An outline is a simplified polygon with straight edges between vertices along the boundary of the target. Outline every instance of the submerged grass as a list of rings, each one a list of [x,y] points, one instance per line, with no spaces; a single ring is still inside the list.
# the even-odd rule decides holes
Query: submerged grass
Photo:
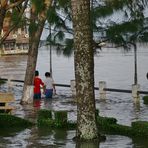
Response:
[[[104,134],[111,134],[122,135],[130,137],[135,137],[148,138],[148,122],[146,121],[142,121],[132,122],[132,125],[130,126],[121,125],[117,124],[117,120],[115,118],[107,117],[102,117],[98,115],[97,117],[97,121],[98,127],[100,132]],[[76,129],[76,122],[72,122],[68,121],[67,116],[67,111],[56,111],[52,112],[51,110],[42,110],[42,109],[38,111],[37,126],[40,128],[48,128],[55,129],[59,128],[68,130],[71,129]],[[9,128],[18,127],[24,128],[35,125],[35,124],[27,120],[7,114],[2,114],[1,112],[0,117],[0,128]]]
[[[143,98],[144,104],[148,104],[148,96],[144,96]]]
[[[10,114],[0,113],[0,128],[14,128],[12,127],[20,128],[18,127],[23,128],[25,128],[31,126],[32,126],[35,124],[27,120],[23,119],[22,118],[11,115]]]
[[[0,79],[0,85],[7,83],[6,82],[6,80],[4,80]]]

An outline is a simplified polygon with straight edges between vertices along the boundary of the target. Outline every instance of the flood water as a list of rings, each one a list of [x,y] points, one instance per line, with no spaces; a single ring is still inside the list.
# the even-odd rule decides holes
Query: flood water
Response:
[[[128,137],[117,135],[106,135],[107,138],[106,141],[99,144],[93,143],[75,143],[72,139],[75,135],[75,130],[64,131],[60,130],[42,129],[38,129],[36,126],[30,129],[26,129],[22,131],[0,131],[0,148],[38,148],[42,147],[57,148],[99,148],[148,148],[148,141],[140,139],[132,139]],[[97,55],[95,55],[95,86],[98,87],[99,81],[106,81],[108,88],[114,88],[127,89],[131,90],[131,86],[134,82],[134,54],[132,50],[127,53],[121,50],[108,49],[104,49]],[[100,111],[101,116],[113,117],[117,119],[119,124],[127,125],[131,126],[131,122],[140,120],[144,121],[148,121],[148,106],[143,104],[142,95],[140,95],[140,100],[138,104],[135,104],[131,95],[131,94],[111,92],[107,92],[107,97],[106,101],[101,101],[99,98],[99,92],[95,90],[96,102],[96,106]],[[28,119],[32,120],[36,120],[36,113],[38,109],[43,108],[55,110],[67,110],[69,114],[68,115],[68,120],[76,120],[76,106],[73,102],[72,94],[69,88],[56,87],[57,93],[52,100],[47,101],[43,100],[34,103],[34,105],[19,105],[22,93],[22,83],[17,83],[13,82],[13,89],[11,90],[15,95],[16,102],[12,105],[16,105],[16,108],[13,112],[14,115]],[[55,83],[62,84],[70,84],[70,80],[74,79],[74,61],[73,57],[65,57],[61,55],[57,55],[53,50],[52,62],[53,76]],[[24,75],[25,73],[27,56],[8,56],[4,57],[0,57],[0,77],[5,78],[24,80]],[[148,52],[147,45],[139,45],[138,50],[138,82],[140,85],[141,90],[148,91],[148,81],[146,78],[146,74],[148,71]],[[49,70],[50,66],[49,61],[49,50],[45,47],[40,49],[38,59],[37,68],[40,72],[41,79],[44,79],[44,73]],[[0,87],[1,91],[8,91],[8,85],[6,84]]]

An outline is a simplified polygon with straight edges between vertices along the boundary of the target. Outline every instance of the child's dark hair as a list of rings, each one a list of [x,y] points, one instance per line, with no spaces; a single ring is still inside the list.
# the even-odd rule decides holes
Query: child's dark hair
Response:
[[[46,72],[45,75],[46,77],[50,77],[51,73],[50,75],[50,72]]]
[[[36,70],[35,72],[35,76],[39,76],[39,71]]]

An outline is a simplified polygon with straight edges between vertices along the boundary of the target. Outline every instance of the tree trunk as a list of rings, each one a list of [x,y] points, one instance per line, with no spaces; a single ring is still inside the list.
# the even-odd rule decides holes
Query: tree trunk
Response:
[[[6,10],[5,8],[1,8],[0,11],[0,33],[2,31],[4,18],[5,18]]]
[[[71,0],[72,8],[73,25],[74,29],[74,44],[75,52],[74,50],[75,66],[76,90],[77,106],[77,131],[76,136],[78,139],[85,140],[91,140],[97,138],[98,138],[98,131],[96,123],[95,109],[95,105],[94,84],[94,54],[92,44],[93,39],[90,15],[90,1],[88,0],[80,0],[82,1],[75,0]]]
[[[33,99],[33,82],[34,74],[36,66],[37,60],[38,51],[38,47],[40,39],[40,38],[44,25],[41,27],[40,25],[40,27],[35,34],[34,39],[30,45],[29,50],[27,63],[27,67],[25,77],[23,92],[22,101],[21,99],[21,104],[25,104],[32,103]]]
[[[36,7],[35,5],[32,5],[31,20],[32,20],[31,25],[34,24],[38,26],[33,26],[38,28],[36,29],[30,33],[30,43],[28,57],[27,63],[27,67],[25,77],[24,85],[23,89],[23,93],[21,101],[21,104],[25,104],[32,103],[33,99],[33,84],[34,74],[36,67],[38,52],[38,48],[40,40],[41,35],[43,30],[47,15],[47,10],[48,12],[49,7],[51,4],[52,0],[44,0],[45,8],[46,9],[42,10],[37,16]],[[38,24],[35,23],[38,22]]]
[[[138,45],[134,44],[134,84],[137,85],[138,83],[137,69],[137,46]]]
[[[1,3],[0,10],[0,34],[2,32],[4,19],[5,17],[6,11],[7,1],[9,0],[1,0],[0,5]],[[0,40],[0,47],[1,45],[2,44]],[[0,48],[0,49],[1,49],[2,48]]]

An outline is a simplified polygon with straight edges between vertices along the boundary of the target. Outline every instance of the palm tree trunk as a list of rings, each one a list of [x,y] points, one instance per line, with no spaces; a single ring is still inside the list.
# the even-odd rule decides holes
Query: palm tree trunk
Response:
[[[77,106],[77,130],[76,137],[80,139],[87,140],[89,140],[94,139],[98,137],[98,131],[96,123],[95,108],[94,84],[94,54],[92,44],[93,39],[92,35],[92,31],[90,15],[90,1],[88,0],[80,0],[82,1],[75,0],[71,0],[72,8],[73,25],[74,29],[74,44],[75,52],[74,50],[75,66],[76,90]]]

